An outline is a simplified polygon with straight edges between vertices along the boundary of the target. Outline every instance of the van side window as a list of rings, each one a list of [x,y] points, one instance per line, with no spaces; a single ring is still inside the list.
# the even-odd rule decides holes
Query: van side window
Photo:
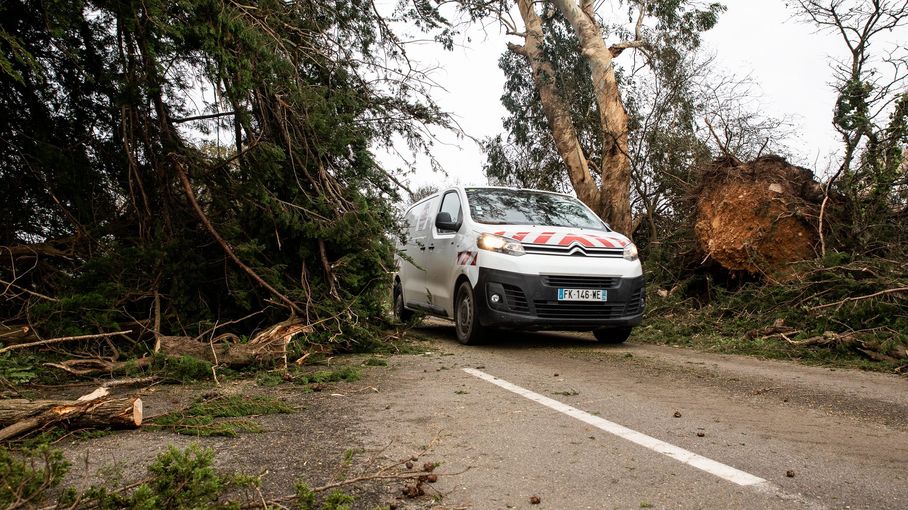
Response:
[[[456,191],[450,191],[444,197],[439,212],[447,212],[455,222],[461,222],[462,212],[460,199]]]
[[[415,233],[423,232],[429,224],[430,208],[431,204],[433,200],[429,200],[419,207],[415,213],[418,217],[416,224],[416,229]]]
[[[412,238],[416,232],[417,222],[416,212],[415,208],[411,208],[406,214],[403,221],[406,234],[408,238]]]

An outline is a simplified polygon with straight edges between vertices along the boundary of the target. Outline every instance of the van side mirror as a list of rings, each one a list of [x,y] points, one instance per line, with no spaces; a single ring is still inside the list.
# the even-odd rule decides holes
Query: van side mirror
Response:
[[[451,231],[455,232],[459,230],[460,226],[461,226],[459,222],[455,222],[451,217],[450,213],[446,212],[439,212],[436,217],[435,224],[436,228],[441,231]]]

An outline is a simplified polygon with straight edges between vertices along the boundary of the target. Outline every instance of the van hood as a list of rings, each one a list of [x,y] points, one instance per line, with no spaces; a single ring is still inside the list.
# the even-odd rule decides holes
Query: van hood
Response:
[[[591,248],[623,248],[632,242],[627,237],[619,233],[602,230],[580,228],[524,225],[484,225],[480,232],[484,232],[507,237],[520,241],[525,245],[564,246],[570,246],[575,244]]]

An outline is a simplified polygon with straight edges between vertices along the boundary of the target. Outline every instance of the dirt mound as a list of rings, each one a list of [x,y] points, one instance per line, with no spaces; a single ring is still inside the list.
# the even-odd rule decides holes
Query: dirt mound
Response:
[[[701,247],[707,255],[728,270],[767,274],[785,272],[790,263],[815,257],[818,238],[816,223],[823,192],[810,170],[792,165],[779,156],[763,156],[749,163],[742,163],[725,159],[717,160],[703,171],[703,178],[698,194],[695,230]]]

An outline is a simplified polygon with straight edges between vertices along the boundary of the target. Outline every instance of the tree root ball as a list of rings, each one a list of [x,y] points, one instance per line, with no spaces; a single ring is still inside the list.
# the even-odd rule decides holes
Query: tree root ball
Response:
[[[701,248],[706,255],[729,271],[746,271],[753,274],[786,274],[791,263],[816,257],[818,241],[817,223],[823,191],[810,170],[792,165],[779,156],[763,156],[749,163],[742,163],[725,159],[718,160],[703,170],[702,183],[698,191],[695,231]]]

